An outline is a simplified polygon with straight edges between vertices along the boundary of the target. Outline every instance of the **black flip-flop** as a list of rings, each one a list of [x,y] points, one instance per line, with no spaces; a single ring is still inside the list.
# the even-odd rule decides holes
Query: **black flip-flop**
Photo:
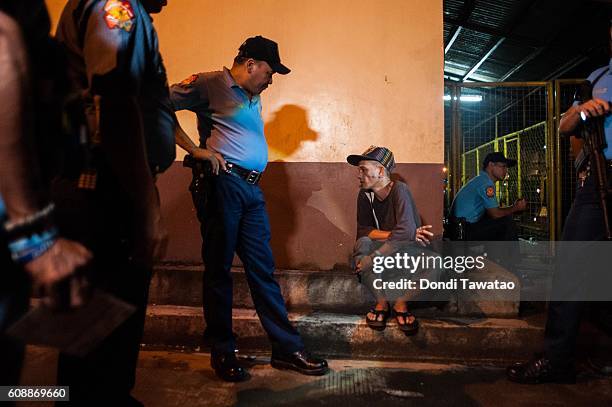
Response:
[[[390,308],[388,305],[387,308],[383,310],[377,310],[373,308],[368,312],[374,314],[374,319],[369,319],[366,313],[366,322],[369,327],[374,330],[381,331],[386,328],[386,324],[390,314]],[[382,316],[382,320],[378,320],[380,316]]]
[[[393,311],[398,327],[404,334],[408,336],[413,335],[417,333],[419,328],[419,323],[416,317],[411,312],[407,311],[400,312],[394,309]],[[398,316],[404,318],[404,322],[402,325],[397,318]],[[414,318],[410,324],[408,321],[410,317]]]

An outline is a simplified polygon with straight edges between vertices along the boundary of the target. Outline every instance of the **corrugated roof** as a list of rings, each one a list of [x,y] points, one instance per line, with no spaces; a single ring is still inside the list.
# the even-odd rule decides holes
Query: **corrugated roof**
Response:
[[[609,58],[607,31],[612,9],[611,1],[604,0],[444,0],[444,36],[445,46],[448,50],[445,55],[445,75],[452,80],[462,80],[473,68],[478,67],[467,80],[488,81],[540,81],[554,77],[583,76]],[[449,43],[454,36],[454,42],[448,47]]]

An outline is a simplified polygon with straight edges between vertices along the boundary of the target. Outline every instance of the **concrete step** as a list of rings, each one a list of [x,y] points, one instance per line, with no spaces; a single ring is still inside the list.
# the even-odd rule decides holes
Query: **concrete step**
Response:
[[[528,357],[540,349],[543,332],[542,324],[532,321],[504,318],[470,318],[420,319],[420,329],[416,336],[408,337],[398,330],[394,322],[389,322],[386,330],[381,333],[368,328],[362,316],[314,312],[316,313],[290,313],[290,318],[301,333],[308,349],[317,354],[333,358],[416,360],[420,361],[437,360],[464,362],[490,362],[516,360]],[[189,350],[203,350],[202,335],[204,324],[201,308],[196,307],[150,305],[148,311],[143,342],[147,348],[177,348]],[[269,352],[269,343],[255,312],[249,309],[234,309],[234,330],[238,337],[238,346],[242,351],[255,352]]]
[[[280,285],[289,311],[305,313],[314,312],[324,312],[362,315],[372,306],[373,299],[363,285],[358,282],[356,276],[350,272],[333,270],[325,271],[276,270],[275,276]],[[202,281],[203,265],[158,264],[155,268],[150,289],[150,304],[200,307],[202,303]],[[415,303],[420,315],[434,317],[449,316],[510,317],[518,315],[520,288],[511,293],[511,298],[497,299],[489,292],[485,293],[474,292],[453,294],[450,301],[438,303]],[[252,309],[253,305],[243,268],[233,268],[232,273],[234,284],[234,307]],[[503,269],[491,267],[489,271],[478,274],[472,273],[469,278],[473,281],[493,281],[501,275],[502,279],[516,281],[515,277]]]

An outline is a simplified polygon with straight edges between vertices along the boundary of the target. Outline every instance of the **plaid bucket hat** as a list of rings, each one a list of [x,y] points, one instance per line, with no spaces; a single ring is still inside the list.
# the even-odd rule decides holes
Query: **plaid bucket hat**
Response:
[[[395,166],[395,162],[393,154],[388,148],[384,147],[375,146],[371,145],[365,152],[360,155],[349,155],[346,160],[350,165],[358,166],[360,161],[367,160],[376,161],[383,165],[391,173]]]

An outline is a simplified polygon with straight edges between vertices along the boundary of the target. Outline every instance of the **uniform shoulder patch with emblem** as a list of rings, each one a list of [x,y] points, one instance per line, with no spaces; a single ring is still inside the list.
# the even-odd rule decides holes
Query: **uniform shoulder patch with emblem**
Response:
[[[490,186],[486,188],[486,195],[487,197],[492,198],[495,194],[494,188],[491,186]]]
[[[199,77],[197,74],[193,74],[179,83],[179,86],[184,87],[188,87],[194,83]]]
[[[129,33],[133,27],[133,21],[135,17],[130,1],[124,0],[107,0],[104,7],[105,12],[104,17],[107,27],[111,29],[119,28]]]

